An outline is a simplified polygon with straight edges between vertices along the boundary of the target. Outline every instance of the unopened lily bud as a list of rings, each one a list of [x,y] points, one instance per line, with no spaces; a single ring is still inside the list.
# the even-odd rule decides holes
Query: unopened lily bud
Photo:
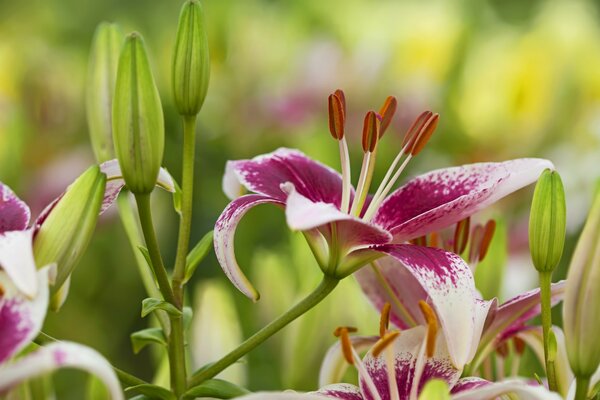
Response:
[[[589,378],[597,369],[600,364],[600,344],[597,327],[600,310],[600,251],[600,191],[597,191],[591,210],[574,252],[567,277],[563,308],[564,331],[569,362],[573,373],[579,378]]]
[[[86,107],[88,124],[91,142],[96,159],[100,163],[114,158],[113,153],[112,124],[112,107],[115,83],[120,50],[123,42],[123,35],[119,27],[115,24],[104,22],[97,27],[94,37],[89,62],[86,89]]]
[[[566,227],[566,209],[564,188],[560,176],[557,172],[546,169],[541,175],[536,185],[531,208],[529,224],[529,243],[531,255],[535,268],[540,272],[552,272],[558,264],[561,258],[564,246]]]
[[[34,239],[33,247],[36,264],[41,266],[55,263],[57,267],[57,273],[53,289],[53,294],[62,287],[85,251],[94,231],[105,192],[106,178],[98,166],[92,166],[68,187],[66,191],[49,212],[41,224]]]
[[[180,14],[177,37],[172,65],[172,80],[174,99],[177,109],[180,114],[189,116],[196,115],[201,109],[207,93],[210,71],[209,49],[203,10],[199,0],[188,0],[183,6]]]
[[[119,61],[113,106],[113,136],[117,158],[126,184],[130,191],[136,194],[150,193],[154,189],[163,157],[164,145],[164,124],[162,107],[160,97],[152,75],[143,40],[139,34],[133,33],[126,38]]]

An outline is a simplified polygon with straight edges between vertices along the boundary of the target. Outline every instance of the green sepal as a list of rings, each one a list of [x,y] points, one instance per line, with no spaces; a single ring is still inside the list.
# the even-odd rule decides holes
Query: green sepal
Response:
[[[535,267],[539,272],[552,272],[558,264],[561,258],[564,246],[566,230],[566,205],[564,188],[559,173],[546,168],[542,173],[536,185],[532,202],[529,224],[529,243],[532,260]]]
[[[450,391],[447,383],[439,379],[432,379],[427,382],[420,394],[419,400],[451,400]]]
[[[186,263],[185,276],[183,282],[186,283],[190,280],[201,261],[207,256],[209,252],[212,247],[213,241],[213,231],[210,231],[204,235],[204,236],[194,247],[188,254],[186,258]]]
[[[132,386],[125,389],[125,393],[138,393],[146,396],[152,399],[167,400],[177,400],[176,396],[169,390],[161,386],[149,384],[141,384],[143,385]]]
[[[152,312],[158,310],[164,310],[169,314],[173,316],[178,316],[182,314],[182,312],[170,303],[160,299],[154,298],[147,298],[142,301],[142,306],[141,315],[142,319]]]
[[[221,399],[229,399],[251,393],[250,391],[244,388],[227,381],[220,379],[211,379],[206,381],[205,381],[199,385],[192,388],[185,392],[183,396],[184,399],[193,399],[199,397],[205,397]]]
[[[149,328],[135,332],[130,335],[133,350],[136,354],[146,346],[150,344],[155,343],[162,345],[166,347],[167,345],[167,340],[162,329],[160,328]]]

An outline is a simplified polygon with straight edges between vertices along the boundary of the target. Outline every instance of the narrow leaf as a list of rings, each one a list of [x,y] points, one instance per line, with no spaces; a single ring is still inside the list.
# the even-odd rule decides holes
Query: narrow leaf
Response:
[[[184,280],[184,283],[187,283],[194,273],[200,262],[207,256],[209,252],[212,247],[213,241],[213,231],[209,231],[211,232],[206,233],[202,239],[197,243],[187,256],[186,261],[186,268]]]
[[[149,252],[147,248],[141,245],[138,245],[138,249],[141,253],[146,261],[152,272],[154,270],[150,257]]]
[[[198,397],[208,397],[222,399],[229,399],[250,393],[251,392],[244,388],[227,381],[219,379],[210,379],[197,386],[190,389],[183,395],[183,399],[192,399]]]
[[[166,338],[161,328],[149,328],[142,330],[138,331],[131,334],[131,340],[134,352],[136,354],[147,345],[153,343],[157,343],[166,346],[167,344]]]
[[[142,301],[142,309],[141,314],[142,318],[145,317],[152,312],[158,310],[164,310],[169,314],[175,316],[181,315],[181,311],[174,306],[170,303],[166,302],[166,301],[155,298],[147,298]]]

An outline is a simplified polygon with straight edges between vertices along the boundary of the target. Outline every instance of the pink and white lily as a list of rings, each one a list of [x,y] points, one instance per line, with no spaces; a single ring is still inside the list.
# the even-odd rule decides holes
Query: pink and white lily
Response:
[[[330,132],[339,141],[342,169],[341,174],[295,150],[283,149],[251,159],[228,162],[223,180],[224,191],[233,201],[224,209],[215,226],[215,251],[223,270],[236,287],[252,300],[258,300],[259,295],[239,267],[234,254],[234,234],[240,219],[254,206],[269,203],[284,208],[288,226],[294,230],[302,231],[321,268],[326,275],[341,279],[378,259],[395,266],[396,271],[411,283],[403,286],[401,296],[416,300],[427,300],[436,311],[449,344],[451,357],[455,366],[462,368],[472,357],[490,305],[479,300],[470,269],[458,256],[438,249],[402,244],[412,239],[454,224],[507,195],[535,181],[544,169],[553,167],[551,162],[541,159],[520,159],[498,163],[482,163],[438,170],[416,177],[388,195],[409,161],[420,152],[437,125],[438,116],[429,112],[423,113],[408,131],[402,148],[373,196],[368,195],[379,140],[389,125],[396,104],[391,97],[378,113],[367,112],[363,132],[363,165],[356,191],[351,185],[349,159],[344,133],[345,101],[343,94],[339,91],[330,96]],[[254,193],[238,197],[241,186]]]

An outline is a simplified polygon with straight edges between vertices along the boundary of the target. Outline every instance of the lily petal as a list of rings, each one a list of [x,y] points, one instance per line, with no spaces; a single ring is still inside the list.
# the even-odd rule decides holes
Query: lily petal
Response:
[[[393,345],[395,373],[396,381],[400,398],[409,398],[415,374],[415,368],[420,349],[427,333],[424,327],[420,326],[402,332]],[[441,379],[453,386],[459,380],[462,370],[454,367],[447,347],[440,332],[438,336],[434,355],[425,362],[420,382],[418,384],[418,392],[422,389],[426,382],[431,379]],[[364,364],[379,393],[389,393],[389,388],[386,356],[385,352],[375,358],[370,352],[364,357]],[[366,398],[372,398],[366,395],[370,393],[368,388],[364,383],[364,379],[360,379],[361,390]]]
[[[480,163],[438,170],[416,177],[405,184],[384,200],[373,219],[374,222],[391,231],[394,236],[394,241],[399,243],[451,225],[467,217],[507,195],[536,181],[545,168],[555,169],[550,161],[542,159],[517,159],[499,163]]]
[[[113,159],[105,162],[100,165],[101,172],[107,175],[107,180],[104,198],[100,213],[102,213],[111,206],[122,189],[125,185],[121,170],[117,159]],[[160,168],[156,184],[159,187],[171,193],[175,193],[175,184],[173,178],[165,168]]]
[[[33,254],[32,243],[33,230],[26,230],[8,231],[0,234],[0,271],[3,270],[10,278],[15,286],[24,294],[30,298],[35,297],[38,291],[38,281],[36,277],[36,266]],[[2,297],[0,294],[0,302]]]
[[[216,256],[225,273],[231,282],[243,293],[254,301],[258,300],[260,296],[241,270],[235,258],[234,243],[234,237],[238,224],[243,216],[252,208],[258,205],[268,203],[283,205],[283,203],[270,197],[261,195],[245,195],[229,203],[216,222],[214,232],[214,244]]]
[[[514,379],[493,383],[477,378],[467,378],[460,381],[453,390],[452,400],[491,400],[495,399],[499,396],[507,394],[516,394],[520,400],[559,400],[562,398],[557,394],[549,391],[544,387],[537,385],[530,385],[526,382],[522,380]]]
[[[306,231],[317,227],[329,242],[332,235],[329,224],[335,223],[336,246],[347,251],[361,246],[385,244],[390,242],[392,237],[388,232],[375,225],[342,212],[333,204],[322,202],[314,202],[299,193],[291,182],[287,182],[282,185],[282,190],[288,194],[286,201],[286,217],[288,225],[292,230]]]
[[[332,384],[321,388],[317,393],[326,396],[329,398],[344,400],[366,400],[361,393],[360,388],[354,385],[350,384],[342,383],[337,384]]]
[[[239,400],[331,400],[331,397],[317,394],[313,393],[299,393],[291,391],[284,392],[259,392],[236,398]]]
[[[0,333],[0,364],[20,351],[35,338],[41,329],[47,311],[49,294],[48,287],[48,268],[43,268],[34,277],[39,288],[34,299],[27,298],[14,283],[9,275],[4,271],[0,270]],[[4,375],[0,372],[0,381]]]
[[[9,231],[26,229],[30,219],[30,210],[26,203],[19,199],[9,187],[0,182],[0,234]]]
[[[0,392],[8,390],[23,381],[52,372],[60,368],[76,368],[85,370],[97,376],[103,381],[114,400],[120,400],[124,399],[119,382],[109,363],[98,353],[90,348],[78,344],[66,342],[61,342],[48,345],[12,363],[7,364],[0,367]]]
[[[385,245],[373,248],[392,257],[396,262],[380,262],[380,276],[372,268],[364,268],[357,273],[357,279],[370,300],[379,308],[386,302],[392,303],[392,322],[405,321],[399,325],[407,325],[407,318],[397,311],[396,305],[400,306],[399,302],[414,319],[411,325],[424,323],[418,308],[418,300],[427,300],[435,310],[445,335],[451,357],[455,366],[461,368],[470,361],[472,340],[477,339],[475,330],[480,324],[475,317],[477,313],[476,304],[477,294],[471,269],[459,256],[439,249],[410,245]],[[400,301],[390,301],[388,295],[391,290]],[[385,284],[381,285],[383,275]],[[458,314],[455,310],[462,310]]]
[[[339,173],[331,168],[311,159],[299,151],[285,148],[281,148],[273,152],[247,160],[229,161],[226,167],[227,182],[225,188],[230,196],[234,194],[228,189],[233,189],[231,173],[235,174],[239,182],[249,190],[284,202],[287,195],[281,191],[280,185],[290,181],[299,193],[314,202],[322,202],[334,204],[339,210],[341,201],[342,187],[342,179]]]
[[[322,387],[336,383],[341,381],[349,365],[344,356],[340,341],[336,341],[328,350],[322,362],[319,377],[319,387]],[[364,350],[371,348],[380,338],[377,336],[351,336],[350,339],[353,347],[359,354]],[[324,387],[320,392],[323,392]]]

